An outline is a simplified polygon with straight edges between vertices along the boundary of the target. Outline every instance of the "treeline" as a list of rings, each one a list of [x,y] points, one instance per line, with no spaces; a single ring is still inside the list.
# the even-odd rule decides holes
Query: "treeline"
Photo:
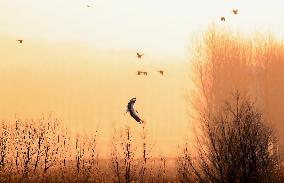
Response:
[[[13,121],[2,121],[0,133],[0,166],[1,182],[35,182],[50,181],[54,182],[67,181],[83,180],[89,177],[93,178],[95,180],[99,180],[98,159],[97,160],[96,134],[83,136],[71,136],[71,134],[62,124],[60,120],[51,116],[43,117],[37,120],[26,120],[16,119]]]
[[[16,119],[13,121],[2,121],[0,131],[0,182],[130,182],[134,181],[145,182],[154,182],[174,180],[174,177],[169,176],[166,169],[166,158],[151,157],[153,146],[149,143],[144,125],[143,132],[140,139],[135,141],[130,128],[126,126],[125,129],[116,132],[113,137],[111,151],[109,158],[99,158],[98,137],[98,131],[92,134],[76,134],[72,133],[64,126],[62,121],[50,115],[36,120],[26,120]]]
[[[200,115],[196,133],[195,140],[186,144],[175,160],[175,165],[169,165],[169,161],[166,157],[156,158],[152,156],[154,146],[150,141],[144,126],[140,139],[135,139],[129,127],[115,133],[112,142],[112,149],[109,159],[100,159],[97,144],[97,133],[86,136],[78,135],[74,136],[66,129],[58,119],[50,117],[37,120],[24,121],[17,119],[14,123],[2,121],[0,145],[0,168],[1,182],[134,182],[252,182],[283,182],[283,161],[277,147],[278,142],[273,130],[267,123],[263,115],[249,98],[237,92],[218,109],[210,110],[204,110]]]

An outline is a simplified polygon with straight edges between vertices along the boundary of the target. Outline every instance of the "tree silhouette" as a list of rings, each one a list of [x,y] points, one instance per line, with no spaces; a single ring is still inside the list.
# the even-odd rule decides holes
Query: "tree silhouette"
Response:
[[[247,97],[241,95],[237,92],[231,99],[225,102],[222,106],[217,109],[204,111],[200,113],[200,128],[196,130],[196,151],[189,151],[187,145],[185,148],[179,160],[179,173],[180,179],[184,181],[203,182],[280,182],[281,166],[281,161],[280,156],[275,149],[277,146],[277,140],[271,127],[267,126],[267,122],[260,111],[256,108],[254,103]]]

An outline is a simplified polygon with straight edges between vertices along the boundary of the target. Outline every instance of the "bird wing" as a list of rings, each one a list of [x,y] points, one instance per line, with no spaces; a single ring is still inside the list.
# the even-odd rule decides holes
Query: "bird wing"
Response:
[[[139,116],[137,115],[135,111],[130,111],[130,116],[134,118],[136,121],[140,123],[141,120]]]
[[[132,118],[134,118],[137,122],[141,123],[141,120],[137,114],[138,113],[137,110],[134,109],[134,103],[136,102],[130,101],[127,106],[127,110]]]

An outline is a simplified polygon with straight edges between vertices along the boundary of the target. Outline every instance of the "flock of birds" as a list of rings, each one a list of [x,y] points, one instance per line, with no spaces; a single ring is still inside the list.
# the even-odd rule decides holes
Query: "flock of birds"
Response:
[[[146,71],[142,71],[138,70],[137,73],[137,75],[142,75],[147,76],[148,74],[148,72]],[[142,59],[142,58],[144,55],[144,53],[141,53],[137,52],[136,54],[138,59]],[[232,10],[234,15],[237,15],[238,13],[238,9],[234,9]],[[165,71],[163,70],[158,70],[157,72],[161,74],[163,76]],[[222,20],[220,21],[224,21],[222,22],[226,21],[226,19],[223,15],[220,19]],[[19,40],[15,40],[17,41],[21,44],[23,43],[23,39],[17,39]],[[88,5],[85,6],[88,8],[92,7],[88,4]]]
[[[237,15],[238,13],[238,9],[234,9],[232,10],[234,15]],[[219,19],[221,19],[221,21],[225,21],[227,19],[223,16]]]
[[[139,71],[141,70],[137,71],[137,75],[142,75],[143,74],[145,76],[149,75],[148,74],[148,72],[146,71]],[[140,59],[144,56],[144,53],[141,53],[137,52],[136,55],[137,53],[137,58]],[[159,70],[156,72],[158,72],[162,75],[164,75],[165,70],[164,72],[164,70]],[[23,43],[23,40],[21,39],[17,39],[19,40],[15,40],[21,44]]]
[[[132,98],[129,102],[127,106],[126,114],[128,111],[130,115],[130,116],[136,120],[134,121],[136,121],[141,124],[145,122],[138,116],[138,112],[134,109],[134,103],[136,102],[136,98]],[[147,76],[148,74],[148,72],[146,71],[142,71],[138,70],[137,73],[137,75],[142,75]],[[143,59],[144,53],[141,53],[137,52],[136,55],[139,60]],[[157,72],[163,76],[165,71],[163,70],[158,70]],[[238,9],[233,9],[233,13],[234,15],[238,14]],[[18,44],[22,44],[24,40],[22,39],[17,39],[16,41],[20,43]],[[220,18],[222,22],[223,22],[227,19],[223,16]],[[86,5],[87,9],[88,8],[92,7],[90,5]]]
[[[134,109],[134,105],[136,101],[136,98],[132,98],[128,103],[126,112],[124,113],[128,113],[129,111],[130,116],[137,122],[140,124],[144,123],[144,122],[138,115],[138,111]],[[137,71],[137,75],[142,75],[147,76],[148,72],[146,71],[139,71],[141,70]],[[141,53],[137,52],[136,55],[138,59],[141,59],[144,55],[144,53]],[[238,13],[238,9],[233,9],[232,11],[234,15],[237,15]],[[223,22],[227,19],[223,16],[220,18],[222,22]],[[161,70],[156,71],[158,72],[162,75],[165,73],[163,72],[165,71]]]
[[[146,71],[142,71],[138,70],[137,73],[137,75],[142,75],[147,76],[148,74],[148,72]],[[141,53],[137,52],[136,55],[138,59],[142,59],[142,58],[144,55],[144,53]],[[164,70],[159,70],[156,72],[158,72],[162,75],[164,75],[165,70],[164,72]]]

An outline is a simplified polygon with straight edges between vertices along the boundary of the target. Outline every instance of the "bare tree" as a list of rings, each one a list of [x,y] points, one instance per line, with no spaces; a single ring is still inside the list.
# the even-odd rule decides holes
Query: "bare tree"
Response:
[[[4,167],[6,162],[6,158],[8,153],[7,150],[8,152],[8,139],[9,133],[7,125],[4,121],[2,121],[2,125],[0,131],[1,129],[0,134],[0,172],[2,171]]]
[[[183,148],[183,149],[180,153],[180,154],[177,159],[177,177],[179,182],[194,182],[193,177],[194,177],[194,173],[195,169],[191,166],[193,156],[192,158],[190,151],[189,143],[186,143]]]
[[[44,153],[43,152],[44,164],[44,169],[43,171],[45,175],[49,169],[53,166],[55,166],[57,160],[59,156],[58,153],[59,153],[59,149],[60,137],[58,133],[59,131],[59,126],[60,122],[59,120],[55,118],[56,119],[49,118],[51,119],[47,119],[47,123],[45,129],[43,145],[43,149]]]
[[[116,182],[125,182],[129,183],[135,179],[137,178],[136,172],[137,168],[135,164],[134,165],[135,152],[136,148],[134,143],[133,142],[133,138],[129,127],[126,127],[123,132],[120,133],[118,139],[117,136],[114,136],[113,143],[113,148],[111,153],[112,169],[114,173]]]
[[[91,136],[87,137],[86,148],[85,152],[86,156],[86,162],[84,171],[86,172],[86,176],[87,176],[89,180],[92,180],[92,182],[104,182],[103,172],[101,170],[99,163],[99,157],[97,145],[97,135],[98,131],[95,131],[95,133],[92,133]]]
[[[282,74],[284,65],[284,46],[283,41],[277,39],[271,34],[261,34],[257,33],[253,36],[248,36],[242,33],[228,30],[214,25],[211,25],[206,31],[202,32],[200,37],[197,37],[193,45],[193,53],[190,62],[191,76],[195,84],[189,96],[192,100],[193,107],[199,111],[205,107],[209,110],[214,110],[215,106],[220,106],[222,102],[228,98],[233,91],[237,90],[243,93],[248,93],[251,99],[256,100],[257,106],[262,108],[264,113],[269,118],[275,127],[276,134],[279,139],[279,151],[284,152],[284,129],[282,123],[282,116],[284,104],[284,99],[283,95],[284,89],[284,75]]]
[[[183,155],[181,156],[179,165],[181,165],[179,173],[180,179],[184,181],[189,181],[189,176],[193,177],[193,182],[280,182],[281,164],[281,160],[278,153],[274,151],[273,147],[277,146],[277,140],[272,129],[267,125],[268,123],[265,119],[262,114],[248,98],[237,93],[228,101],[224,105],[213,112],[208,110],[200,113],[200,127],[196,134],[196,149],[189,154],[188,147],[185,147]]]

